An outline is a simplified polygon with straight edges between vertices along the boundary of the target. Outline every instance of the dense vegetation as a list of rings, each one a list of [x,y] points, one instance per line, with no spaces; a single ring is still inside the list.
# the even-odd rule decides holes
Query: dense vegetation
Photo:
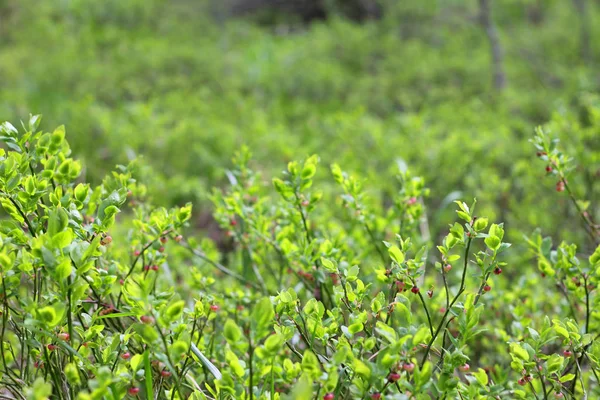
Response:
[[[600,272],[600,124],[599,27],[600,6],[594,1],[522,1],[381,2],[381,18],[355,22],[333,1],[326,20],[308,22],[279,15],[223,19],[217,2],[162,1],[89,1],[49,2],[2,0],[0,4],[0,121],[0,140],[0,201],[5,214],[0,224],[0,312],[1,322],[0,397],[24,399],[218,398],[369,399],[599,398],[600,394],[600,296],[596,295]]]

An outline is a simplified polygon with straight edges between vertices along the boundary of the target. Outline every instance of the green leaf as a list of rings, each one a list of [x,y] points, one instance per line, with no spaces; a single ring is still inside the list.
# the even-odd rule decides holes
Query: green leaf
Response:
[[[485,243],[490,249],[495,251],[496,250],[499,248],[501,241],[498,237],[493,236],[489,236],[484,239]]]
[[[269,353],[274,354],[282,347],[284,342],[283,338],[279,335],[277,334],[273,334],[275,335],[270,335],[266,340],[264,344],[265,347]]]
[[[184,207],[179,208],[176,216],[179,223],[183,223],[190,219],[192,211],[192,205],[191,203],[187,203]]]
[[[561,370],[563,366],[564,361],[563,357],[557,354],[553,354],[546,362],[547,369],[549,373],[555,373]]]
[[[570,373],[563,376],[559,379],[561,383],[567,382],[573,380],[575,378],[575,374]]]
[[[317,357],[311,350],[307,349],[303,355],[302,362],[301,366],[303,371],[314,379],[316,379],[321,373],[320,365],[318,361]]]
[[[342,183],[344,179],[343,177],[343,173],[339,165],[335,164],[332,164],[330,168],[335,181],[340,184]]]
[[[555,332],[566,339],[569,339],[569,332],[563,327],[557,324],[555,324],[554,327]]]
[[[595,265],[600,264],[600,244],[595,250],[593,254],[589,257],[589,263],[593,266],[597,266]]]
[[[489,381],[488,376],[484,369],[480,368],[479,367],[478,371],[472,373],[473,377],[474,375],[476,379],[482,386],[486,386],[487,385]]]
[[[390,256],[397,264],[401,264],[405,259],[405,255],[404,254],[397,246],[394,245],[387,249]]]
[[[134,372],[137,371],[140,365],[143,360],[143,355],[141,354],[137,354],[133,356],[130,361],[130,365],[132,369]]]
[[[305,164],[305,165],[302,171],[301,177],[306,180],[311,178],[315,175],[316,171],[316,166],[313,164]]]
[[[56,268],[56,272],[57,278],[60,282],[65,280],[71,275],[72,271],[72,264],[69,258],[65,258]]]
[[[431,362],[427,361],[423,366],[422,368],[417,371],[416,370],[415,379],[415,383],[418,388],[420,388],[426,385],[430,380],[433,371],[433,367]]]
[[[151,345],[158,339],[158,334],[152,326],[144,324],[138,323],[133,324],[133,328],[142,338],[146,344]]]
[[[38,308],[37,311],[37,318],[41,321],[45,322],[46,323],[51,323],[56,317],[56,312],[54,308],[50,306],[45,306],[47,307]]]
[[[1,269],[5,271],[9,269],[12,265],[13,264],[11,258],[7,255],[4,253],[0,253],[0,265]]]
[[[61,207],[54,209],[49,212],[48,229],[48,233],[52,238],[58,233],[63,231],[67,227],[68,223],[68,215],[65,210]]]
[[[313,384],[311,378],[307,374],[303,374],[294,386],[291,394],[288,400],[303,400],[310,399],[314,396],[313,389]]]
[[[74,234],[72,230],[68,229],[58,233],[52,237],[52,246],[57,249],[62,249],[70,245],[74,238]]]
[[[224,325],[223,334],[229,344],[237,344],[242,337],[242,331],[236,323],[231,319],[227,319]]]
[[[471,219],[470,215],[464,212],[460,211],[456,211],[459,217],[465,221],[470,223]]]
[[[377,333],[388,341],[392,345],[396,343],[397,339],[397,334],[395,330],[381,321],[377,321],[376,325],[376,329]]]
[[[486,218],[479,218],[474,222],[473,227],[475,231],[481,231],[485,229],[487,227],[488,223],[488,219]]]
[[[267,335],[272,332],[273,320],[275,315],[270,298],[264,296],[254,307],[251,316],[252,333],[255,340],[259,341]]]
[[[330,260],[322,257],[321,260],[321,262],[323,266],[328,272],[333,273],[337,273],[338,271],[333,261]]]
[[[101,240],[101,235],[96,235],[90,244],[85,250],[81,258],[81,263],[83,263],[91,257],[94,256],[100,244]]]
[[[361,377],[366,380],[368,380],[371,376],[371,371],[368,365],[361,361],[360,359],[356,358],[353,362],[352,367],[357,375]]]
[[[74,196],[78,201],[83,202],[84,202],[87,196],[89,189],[89,185],[80,183],[74,189]]]
[[[519,343],[513,342],[514,343],[510,343],[509,348],[510,346],[510,353],[515,355],[517,357],[525,361],[529,361],[529,354]]]
[[[364,327],[362,323],[361,322],[357,322],[353,324],[351,324],[348,328],[348,329],[350,333],[355,334],[362,331]]]
[[[184,307],[185,303],[183,300],[179,300],[181,301],[177,301],[169,306],[166,310],[165,315],[165,320],[170,323],[176,320],[180,317],[183,312]]]
[[[503,239],[504,235],[504,231],[503,227],[497,224],[492,224],[489,231],[489,235],[492,236],[497,237],[500,241]]]

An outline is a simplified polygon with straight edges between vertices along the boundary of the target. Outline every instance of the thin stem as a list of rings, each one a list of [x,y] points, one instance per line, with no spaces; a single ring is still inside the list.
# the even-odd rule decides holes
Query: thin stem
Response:
[[[572,393],[576,394],[576,389],[577,381],[578,377],[581,384],[581,385],[583,393],[583,398],[587,400],[587,396],[584,383],[583,380],[583,374],[581,370],[580,362],[583,358],[585,353],[583,351],[582,354],[579,360],[578,361],[574,354],[573,356],[575,361],[576,368],[575,375],[571,389]]]
[[[54,383],[54,387],[56,390],[59,399],[62,399],[62,390],[60,381],[56,372],[54,369],[49,356],[48,353],[46,346],[44,346],[44,350],[43,351],[47,366],[46,370],[49,371],[51,376]]]
[[[312,342],[310,341],[306,335],[306,333],[302,330],[300,326],[296,321],[292,319],[292,320],[299,332],[301,337],[310,350],[316,355],[316,353],[313,348]],[[324,367],[321,360],[320,360],[318,356],[316,356],[317,359],[322,369],[324,368]],[[299,312],[298,316],[299,315],[302,320],[306,330],[306,327],[305,322],[301,314]]]
[[[577,317],[576,312],[569,298],[568,292],[567,291],[564,285],[563,285],[561,281],[557,286],[558,286],[561,292],[564,296],[567,303],[569,307],[573,320],[577,323]]]
[[[530,380],[529,385],[530,387],[534,396],[535,396],[535,398],[539,400],[539,398],[533,385],[531,381]]]
[[[473,306],[477,305],[483,293],[485,285],[487,284],[487,280],[488,280],[491,273],[489,272],[488,272],[483,279],[479,289],[473,303]]]
[[[165,348],[165,354],[167,358],[168,362],[169,362],[173,369],[173,376],[175,380],[175,386],[181,397],[182,395],[183,397],[183,391],[182,393],[180,379],[178,375],[176,370],[176,366],[173,362],[169,353],[169,347],[162,329],[158,323],[157,324],[158,331],[162,341]],[[155,319],[156,320],[156,316],[153,316]]]
[[[252,341],[249,336],[249,390],[249,394],[250,400],[253,400],[254,396],[253,389],[253,359],[254,349],[252,345]]]
[[[377,240],[373,232],[369,226],[365,221],[364,226],[372,241],[374,246],[378,253],[384,265],[387,264],[388,261],[386,257],[380,248],[377,243]]]
[[[593,366],[592,364],[591,368],[590,368],[594,375],[596,379],[598,385],[599,383],[600,385],[600,378]],[[588,361],[592,362],[592,361],[587,353],[584,353],[586,358],[588,359]]]
[[[543,395],[545,400],[549,399],[548,398],[548,395],[546,385],[544,381],[544,378],[539,370],[539,369],[536,368],[538,376],[542,385]]]
[[[434,334],[432,321],[431,320],[430,314],[421,291],[420,292],[419,290],[418,295],[425,310],[431,335],[433,335]]]
[[[72,308],[72,279],[69,275],[67,283],[68,287],[67,296],[68,309],[67,312],[68,323],[69,343],[72,347],[73,343],[73,331]],[[74,362],[74,357],[72,353],[70,353],[70,362]]]
[[[586,303],[586,315],[585,334],[589,333],[590,317],[590,295],[588,287],[587,275],[583,274]]]
[[[575,206],[584,223],[584,226],[586,231],[590,237],[593,243],[600,243],[600,235],[597,230],[590,218],[586,216],[585,212],[580,206],[564,176],[561,171],[561,180],[564,184],[564,186],[572,202]]]
[[[140,252],[140,254],[136,256],[130,267],[130,268],[124,279],[125,280],[132,274],[137,263],[140,258],[144,256],[145,251],[149,248],[157,241],[162,237],[167,235],[173,230],[171,229],[165,232],[164,232],[159,236],[155,238],[144,246]],[[119,307],[123,292],[122,290],[119,294],[117,301],[117,307]]]
[[[17,202],[12,199],[12,197],[7,194],[8,193],[3,192],[4,196],[9,199],[9,200],[15,207],[18,212],[24,220],[29,230],[34,237],[38,236],[37,235],[37,234],[28,218],[24,213]]]
[[[420,364],[421,368],[423,366],[431,350],[432,346],[440,332],[449,313],[452,307],[464,291],[465,284],[466,274],[468,263],[470,247],[473,239],[469,236],[466,247],[464,257],[464,263],[460,287],[457,293],[454,297],[449,306],[446,310],[440,322],[428,344],[424,355]]]
[[[246,285],[248,285],[257,290],[262,291],[263,289],[258,285],[244,278],[244,277],[229,269],[217,262],[210,259],[206,254],[199,250],[193,248],[186,243],[182,241],[180,243],[183,247],[187,249],[193,254],[204,261],[210,264],[225,274],[234,278]]]
[[[296,206],[301,217],[301,218],[305,233],[307,242],[307,247],[312,241],[312,237],[304,211],[303,207],[301,203],[300,198],[297,192],[295,192]],[[329,299],[331,305],[335,307],[335,303],[331,293],[329,293],[328,289],[323,290],[323,284],[319,281],[318,286],[320,293],[324,292],[328,295]],[[316,268],[320,268],[320,263],[318,257],[315,261]]]
[[[5,357],[3,345],[5,341],[5,332],[9,315],[8,296],[5,281],[3,273],[0,277],[2,279],[3,299],[4,311],[2,314],[2,327],[0,331],[0,348],[0,352],[2,359],[2,363],[6,374],[17,386],[20,383],[17,381],[16,374],[13,377],[13,371],[8,368],[8,364]]]

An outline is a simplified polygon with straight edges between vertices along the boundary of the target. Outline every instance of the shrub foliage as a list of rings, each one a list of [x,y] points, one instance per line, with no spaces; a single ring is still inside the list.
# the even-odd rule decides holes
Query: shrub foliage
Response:
[[[425,206],[429,192],[423,179],[402,168],[398,174],[393,201],[385,206],[371,197],[363,181],[334,164],[323,174],[317,155],[289,163],[284,172],[270,181],[255,170],[247,148],[236,153],[227,188],[212,191],[215,218],[236,245],[227,257],[220,257],[212,241],[186,234],[192,205],[167,209],[150,204],[136,163],[119,167],[95,187],[81,180],[81,164],[71,157],[64,126],[45,133],[39,129],[40,116],[32,116],[19,130],[6,121],[0,129],[6,150],[0,152],[0,203],[8,216],[0,222],[0,307],[1,325],[0,396],[21,399],[218,399],[437,399],[592,398],[599,396],[600,352],[600,296],[596,296],[600,272],[600,247],[587,254],[566,241],[557,245],[537,231],[512,246],[506,242],[504,225],[479,214],[477,202],[456,201],[456,217],[446,221],[447,230],[438,243],[429,236]],[[589,244],[599,245],[600,235],[584,200],[578,199],[568,180],[574,162],[560,151],[557,141],[538,129],[532,147],[556,181],[557,196],[567,196],[578,213]],[[524,268],[530,259],[537,263],[541,276]]]

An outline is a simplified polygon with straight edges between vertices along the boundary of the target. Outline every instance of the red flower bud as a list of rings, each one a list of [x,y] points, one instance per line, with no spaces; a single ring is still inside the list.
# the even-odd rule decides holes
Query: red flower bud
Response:
[[[332,393],[328,393],[323,396],[323,400],[333,400],[335,397],[336,396]]]
[[[419,292],[420,289],[416,286],[414,286],[411,288],[411,292],[415,294]]]
[[[140,389],[136,387],[132,387],[128,389],[128,394],[132,396],[136,396],[139,393]]]
[[[64,340],[62,341],[67,341],[71,338],[70,337],[69,333],[63,332],[62,332],[57,335],[59,339]]]
[[[122,359],[127,360],[131,358],[131,354],[128,352],[126,352],[121,355],[121,357]]]
[[[415,365],[412,363],[405,363],[402,368],[406,371],[410,373],[414,370]]]
[[[393,372],[388,375],[388,380],[392,382],[396,382],[397,381],[401,378],[400,374]]]
[[[217,312],[219,310],[219,306],[215,304],[214,304],[210,306],[210,310],[214,312]]]

